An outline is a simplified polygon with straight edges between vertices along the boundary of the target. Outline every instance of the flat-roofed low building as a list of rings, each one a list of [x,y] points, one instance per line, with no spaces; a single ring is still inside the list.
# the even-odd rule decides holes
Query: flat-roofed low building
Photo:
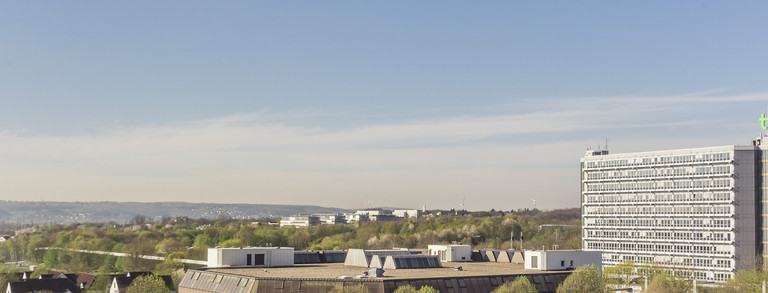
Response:
[[[208,248],[208,254],[207,267],[250,266],[267,267],[286,266],[290,266],[294,265],[294,249],[290,247],[247,247],[243,248]]]
[[[370,221],[370,219],[369,215],[365,214],[351,213],[353,214],[345,214],[345,218],[347,222],[365,222]]]
[[[561,270],[570,270],[587,265],[594,265],[598,271],[602,271],[602,251],[568,250],[531,250],[525,252],[525,269],[536,270],[554,271]]]
[[[313,216],[317,216],[320,224],[331,224],[329,225],[338,224],[344,224],[348,223],[346,217],[342,214],[316,214]]]
[[[428,245],[428,254],[437,256],[441,261],[448,262],[457,262],[472,261],[471,257],[472,253],[471,246],[469,245],[455,245],[447,244],[445,245]]]
[[[382,222],[389,221],[400,221],[405,219],[391,214],[380,214],[378,215],[371,215],[370,217],[371,221],[378,221]]]
[[[457,270],[452,267],[402,269],[384,269],[382,277],[361,276],[361,267],[347,266],[339,263],[303,264],[287,267],[280,267],[265,269],[238,267],[206,268],[189,270],[179,283],[178,293],[229,292],[273,293],[336,292],[349,288],[364,286],[370,292],[391,293],[401,286],[410,285],[416,288],[431,286],[440,292],[448,293],[471,292],[476,293],[491,292],[506,282],[511,282],[519,277],[527,277],[540,293],[554,293],[566,277],[570,275],[570,271],[550,271],[527,270],[520,264],[486,262],[482,263],[462,263],[463,270]]]
[[[400,210],[394,210],[392,214],[398,217],[405,218],[417,218],[421,217],[422,213],[422,211],[415,209],[404,209]]]
[[[304,227],[318,225],[320,222],[319,217],[311,215],[292,215],[294,216],[283,217],[280,222],[280,227],[290,226],[299,227]]]

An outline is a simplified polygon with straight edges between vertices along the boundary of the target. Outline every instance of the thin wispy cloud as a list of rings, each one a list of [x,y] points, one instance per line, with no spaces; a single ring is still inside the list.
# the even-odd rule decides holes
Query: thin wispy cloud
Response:
[[[212,199],[235,202],[307,203],[307,194],[343,198],[366,194],[388,195],[382,205],[406,205],[412,196],[437,197],[458,190],[482,190],[483,196],[500,200],[513,194],[537,192],[537,187],[553,180],[573,183],[551,187],[552,207],[578,203],[577,197],[571,198],[578,190],[576,166],[584,148],[610,135],[614,145],[627,150],[648,150],[669,147],[685,147],[692,142],[721,144],[718,140],[685,135],[684,129],[676,138],[635,137],[626,130],[637,129],[664,131],[670,128],[693,129],[708,124],[729,124],[727,119],[699,120],[696,115],[737,103],[761,107],[765,94],[714,96],[708,93],[658,97],[614,97],[573,100],[543,100],[532,108],[553,110],[501,115],[469,113],[459,115],[329,127],[321,123],[359,110],[308,110],[289,113],[256,112],[200,120],[102,130],[94,134],[68,136],[34,135],[33,131],[7,130],[0,132],[0,157],[4,162],[0,174],[6,183],[0,191],[8,200],[20,195],[57,194],[93,200],[106,193],[134,194],[133,200],[152,201],[161,193],[166,200],[208,201]],[[725,144],[741,143],[730,138]],[[322,205],[322,200],[310,201]],[[45,185],[31,186],[42,181]]]

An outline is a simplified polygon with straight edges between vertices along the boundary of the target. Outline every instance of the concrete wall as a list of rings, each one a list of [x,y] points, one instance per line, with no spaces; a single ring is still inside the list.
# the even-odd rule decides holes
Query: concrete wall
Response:
[[[756,219],[759,215],[755,207],[759,204],[758,200],[759,196],[756,179],[757,164],[759,164],[756,157],[754,147],[748,146],[736,146],[734,152],[734,174],[738,174],[734,178],[734,187],[735,199],[733,207],[735,210],[735,227],[739,228],[734,230],[735,250],[735,270],[754,267],[757,261],[759,232]]]

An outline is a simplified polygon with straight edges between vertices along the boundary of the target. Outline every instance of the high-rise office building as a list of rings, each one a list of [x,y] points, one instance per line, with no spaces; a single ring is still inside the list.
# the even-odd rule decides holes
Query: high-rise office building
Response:
[[[706,281],[723,282],[732,277],[736,270],[755,266],[763,250],[761,226],[765,227],[761,220],[761,202],[767,199],[763,194],[768,183],[763,178],[763,164],[767,164],[768,151],[762,151],[761,138],[746,146],[727,146],[616,154],[611,154],[606,150],[589,151],[581,161],[581,185],[583,250],[603,250],[603,266],[612,266],[625,261],[633,261],[636,265],[649,264],[672,271],[676,276]]]

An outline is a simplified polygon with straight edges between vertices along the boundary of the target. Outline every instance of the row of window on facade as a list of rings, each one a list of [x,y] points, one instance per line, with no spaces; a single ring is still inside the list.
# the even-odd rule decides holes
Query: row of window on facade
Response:
[[[681,176],[679,177],[690,176],[719,175],[731,175],[731,166],[727,164],[715,166],[710,165],[702,166],[679,167],[671,168],[648,168],[627,170],[611,171],[599,171],[585,172],[586,174],[585,179],[590,180],[619,179],[630,179],[643,178],[662,177],[669,178],[667,177]]]
[[[626,251],[636,251],[640,253],[655,252],[676,253],[685,255],[690,253],[711,254],[732,255],[733,253],[731,245],[708,245],[686,244],[656,243],[619,242],[603,241],[585,241],[588,249],[604,250],[604,252],[608,252],[617,250]]]
[[[728,272],[721,272],[705,271],[686,269],[678,269],[673,266],[679,266],[681,261],[679,257],[674,258],[643,255],[604,254],[603,255],[603,262],[608,263],[617,264],[623,261],[632,261],[638,264],[668,265],[674,267],[669,270],[677,277],[689,279],[693,277],[700,280],[719,281],[725,281],[731,278],[732,273]],[[703,259],[683,258],[682,263],[691,266],[698,264],[699,267],[714,269],[733,269],[731,260],[727,259],[720,259],[713,261],[709,259]],[[654,266],[644,266],[640,265],[635,268],[635,272],[639,275],[646,275],[653,274],[656,269]]]
[[[618,194],[592,195],[586,196],[586,203],[605,203],[628,202],[662,202],[679,201],[730,201],[732,198],[732,192],[683,192],[681,193],[636,193]]]
[[[663,239],[686,240],[729,241],[731,240],[731,233],[725,232],[700,232],[678,231],[652,231],[646,230],[646,231],[602,230],[586,230],[587,237],[617,238],[632,239]]]
[[[730,219],[692,218],[646,218],[591,218],[587,217],[584,224],[585,228],[595,226],[615,226],[619,227],[624,226],[631,226],[636,228],[645,226],[646,227],[659,227],[660,225],[664,227],[707,228],[730,228],[732,223]]]
[[[731,159],[731,154],[728,152],[723,152],[721,153],[695,154],[687,155],[662,156],[658,157],[649,157],[630,159],[616,159],[606,160],[590,161],[586,162],[586,168],[592,168],[618,167],[629,166],[633,166],[655,164],[663,164],[686,163],[698,162],[721,161],[727,161]]]
[[[676,206],[652,206],[601,206],[587,207],[583,210],[585,215],[619,214],[626,215],[639,214],[643,215],[648,214],[731,214],[732,205],[698,205]]]
[[[641,190],[664,189],[679,189],[702,188],[726,188],[732,186],[732,179],[685,179],[683,180],[644,181],[608,183],[585,183],[585,190],[588,192],[611,191],[628,191]]]

